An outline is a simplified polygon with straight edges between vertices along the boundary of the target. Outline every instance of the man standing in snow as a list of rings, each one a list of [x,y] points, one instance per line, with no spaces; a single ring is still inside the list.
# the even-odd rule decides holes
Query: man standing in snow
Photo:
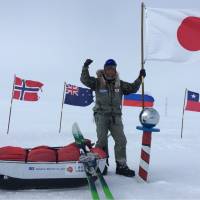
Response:
[[[96,146],[101,148],[107,151],[107,140],[108,132],[109,130],[115,142],[115,146],[114,148],[115,152],[116,168],[116,174],[123,175],[129,177],[135,176],[135,171],[130,169],[127,165],[126,158],[126,145],[127,141],[123,129],[123,125],[121,117],[122,113],[121,106],[122,108],[122,96],[132,93],[136,93],[138,91],[142,81],[142,77],[146,77],[146,73],[144,69],[140,70],[138,78],[132,83],[125,82],[119,79],[119,75],[116,69],[117,63],[112,59],[107,60],[104,65],[104,69],[97,71],[97,78],[90,76],[88,68],[93,61],[91,59],[87,59],[84,64],[81,75],[81,82],[88,87],[95,91],[96,96],[96,100],[95,105],[93,109],[96,126],[97,136],[98,140],[97,141]]]

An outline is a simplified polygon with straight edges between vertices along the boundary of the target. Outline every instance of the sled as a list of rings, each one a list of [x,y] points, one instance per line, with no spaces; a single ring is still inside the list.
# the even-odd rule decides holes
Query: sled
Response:
[[[63,147],[56,147],[40,146],[30,149],[19,147],[10,146],[0,147],[0,188],[5,189],[19,189],[54,188],[74,187],[81,186],[87,184],[86,174],[85,173],[83,164],[79,160],[80,154],[80,150],[74,142],[68,145]],[[98,155],[98,161],[99,167],[102,172],[105,167],[107,155],[102,149],[96,147],[92,148],[90,140],[88,143],[90,146],[90,151]]]

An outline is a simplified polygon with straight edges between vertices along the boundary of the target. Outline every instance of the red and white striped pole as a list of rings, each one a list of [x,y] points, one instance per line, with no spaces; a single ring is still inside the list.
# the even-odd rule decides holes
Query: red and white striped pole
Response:
[[[151,139],[152,133],[150,132],[144,131],[143,133],[142,140],[141,157],[140,161],[139,170],[138,174],[140,178],[141,178],[145,181],[147,181],[148,177],[148,172],[150,159],[151,143]]]
[[[150,162],[151,143],[152,137],[152,132],[159,132],[160,130],[156,128],[148,128],[140,126],[137,126],[137,129],[143,131],[142,141],[141,154],[140,162],[138,176],[144,181],[148,181],[149,166]]]

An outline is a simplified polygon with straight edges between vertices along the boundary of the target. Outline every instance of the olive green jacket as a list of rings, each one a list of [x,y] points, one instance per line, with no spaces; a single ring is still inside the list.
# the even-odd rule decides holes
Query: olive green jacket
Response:
[[[114,81],[108,81],[105,79],[104,72],[103,70],[98,70],[97,73],[97,78],[90,76],[89,72],[88,67],[84,66],[82,69],[81,77],[80,79],[83,84],[88,87],[95,91],[96,96],[96,100],[94,108],[93,107],[94,114],[98,113],[99,114],[106,114],[113,116],[122,114],[121,110],[122,104],[122,97],[123,95],[127,95],[131,93],[135,93],[139,90],[141,83],[141,79],[139,78],[137,79],[132,83],[125,82],[119,79],[119,77],[118,72]]]

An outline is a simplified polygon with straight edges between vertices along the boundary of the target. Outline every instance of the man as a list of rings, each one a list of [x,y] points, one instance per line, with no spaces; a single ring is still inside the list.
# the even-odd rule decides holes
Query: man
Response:
[[[90,76],[88,68],[93,61],[91,59],[87,59],[84,64],[81,75],[81,82],[88,87],[95,91],[96,96],[96,100],[95,105],[93,109],[96,126],[97,136],[98,140],[97,141],[96,146],[106,150],[107,152],[107,140],[108,132],[109,130],[115,142],[115,146],[114,148],[115,152],[116,168],[116,174],[123,175],[129,177],[135,176],[135,172],[128,167],[126,161],[126,145],[127,141],[123,129],[123,125],[121,117],[122,113],[121,106],[122,108],[122,96],[132,93],[136,93],[138,91],[142,81],[142,77],[146,77],[146,73],[144,69],[140,70],[140,73],[137,79],[132,83],[125,82],[120,79],[118,73],[116,69],[117,63],[112,59],[107,60],[104,65],[104,70],[97,70],[97,78]]]

